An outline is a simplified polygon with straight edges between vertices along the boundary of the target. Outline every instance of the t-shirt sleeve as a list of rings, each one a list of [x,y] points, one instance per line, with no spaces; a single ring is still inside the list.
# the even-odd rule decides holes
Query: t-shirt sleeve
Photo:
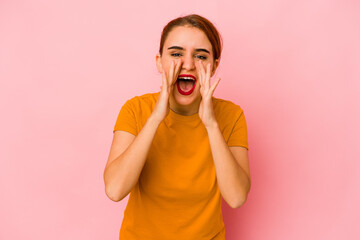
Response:
[[[228,146],[240,146],[244,147],[248,149],[248,141],[247,126],[245,116],[243,111],[241,110],[236,120],[233,128],[230,134],[228,142]]]
[[[118,115],[114,128],[113,132],[117,131],[119,130],[128,132],[134,135],[137,135],[137,126],[135,112],[134,113],[135,109],[134,102],[133,104],[134,99],[130,99],[123,105]]]

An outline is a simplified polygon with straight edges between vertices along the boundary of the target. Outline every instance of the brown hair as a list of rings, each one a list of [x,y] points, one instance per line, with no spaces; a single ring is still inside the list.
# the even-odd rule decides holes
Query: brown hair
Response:
[[[164,28],[161,35],[160,45],[159,52],[162,56],[163,46],[165,41],[169,33],[174,27],[181,26],[188,26],[195,27],[201,30],[205,33],[209,40],[212,46],[213,50],[214,60],[220,59],[222,48],[222,41],[221,37],[219,33],[213,24],[207,19],[201,16],[194,14],[181,17],[177,18],[169,22]]]

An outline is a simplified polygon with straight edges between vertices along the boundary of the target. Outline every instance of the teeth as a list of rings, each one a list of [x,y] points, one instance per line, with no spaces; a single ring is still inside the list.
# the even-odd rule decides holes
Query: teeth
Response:
[[[187,80],[190,81],[188,80],[195,81],[193,78],[189,77],[179,77],[178,79],[185,80]]]

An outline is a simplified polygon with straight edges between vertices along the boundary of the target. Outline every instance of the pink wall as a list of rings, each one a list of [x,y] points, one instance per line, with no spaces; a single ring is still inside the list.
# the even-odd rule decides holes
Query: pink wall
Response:
[[[239,209],[232,209],[223,202],[223,208],[228,240],[242,239],[247,240],[360,239],[360,165],[359,161],[360,111],[360,1],[328,0],[294,1],[280,0],[230,1],[188,0],[172,2],[167,0],[147,1],[90,1],[86,0],[50,1],[19,1],[1,0],[0,5],[0,104],[1,115],[0,162],[0,239],[88,239],[117,239],[127,199],[119,203],[112,202],[105,196],[102,176],[112,138],[112,131],[119,109],[127,98],[149,92],[157,92],[162,81],[155,68],[155,57],[162,28],[169,20],[182,14],[199,13],[213,21],[221,32],[225,43],[222,61],[218,75],[223,77],[215,96],[232,100],[244,108],[248,123],[250,151],[250,164],[253,184],[247,203]]]

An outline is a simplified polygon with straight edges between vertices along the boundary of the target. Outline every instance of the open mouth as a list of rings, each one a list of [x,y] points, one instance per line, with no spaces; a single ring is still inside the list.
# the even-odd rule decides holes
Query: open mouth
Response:
[[[192,75],[184,74],[180,74],[182,75],[179,75],[176,83],[179,93],[183,95],[189,95],[194,91],[196,84],[196,78]]]

